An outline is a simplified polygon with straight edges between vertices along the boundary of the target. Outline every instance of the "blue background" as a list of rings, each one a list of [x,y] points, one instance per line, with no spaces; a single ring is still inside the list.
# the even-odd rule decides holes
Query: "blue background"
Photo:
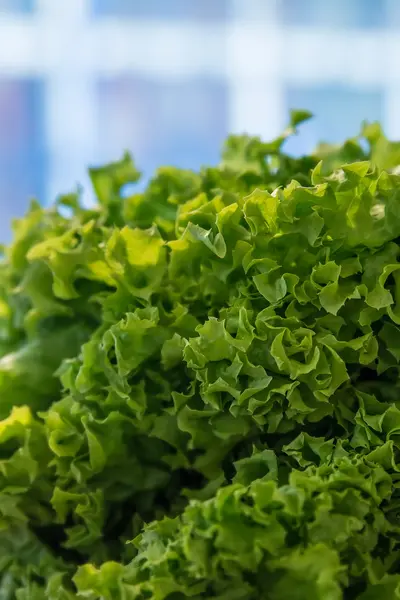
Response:
[[[74,186],[77,182],[69,172],[76,162],[93,162],[118,158],[125,148],[131,149],[139,166],[148,178],[159,164],[174,164],[195,169],[205,163],[215,163],[224,138],[232,128],[229,106],[234,75],[229,78],[217,74],[212,70],[178,79],[165,73],[163,77],[127,69],[109,74],[93,69],[94,90],[91,108],[93,113],[95,136],[92,150],[86,154],[79,142],[65,146],[58,166],[54,168],[48,121],[48,101],[51,88],[47,73],[42,74],[39,62],[35,74],[4,66],[13,63],[8,53],[13,51],[0,42],[0,239],[9,239],[9,221],[25,211],[30,197],[36,197],[43,203],[51,202],[58,184],[62,193],[66,185]],[[111,22],[118,28],[134,22],[177,24],[192,26],[229,28],[241,1],[240,11],[248,14],[247,26],[264,18],[266,5],[275,1],[275,21],[265,26],[311,31],[324,30],[345,37],[357,31],[372,38],[400,26],[400,11],[393,0],[247,0],[90,0],[81,0],[87,7],[87,27]],[[356,72],[353,83],[348,77],[344,83],[336,76],[330,81],[290,80],[278,64],[279,81],[284,115],[292,107],[306,108],[316,113],[316,118],[302,130],[302,134],[289,142],[288,150],[296,154],[311,150],[319,140],[337,141],[356,133],[361,119],[384,121],[389,136],[393,133],[386,121],[385,89],[380,82],[359,85]],[[0,0],[0,23],[22,23],[35,25],[40,5],[33,0]],[[251,123],[260,123],[261,132],[268,117],[256,102]],[[85,140],[85,123],[71,138]],[[126,49],[126,54],[142,52],[133,41]],[[231,50],[228,44],[223,59],[229,63]],[[60,64],[56,77],[62,78],[64,66]],[[324,62],[326,56],[315,56],[315,61]],[[73,74],[74,64],[69,64],[69,78]],[[76,113],[80,109],[78,104],[70,109]],[[261,72],[257,85],[264,84]],[[58,128],[54,118],[51,127]],[[51,18],[57,19],[56,9]],[[79,54],[76,66],[79,72]]]

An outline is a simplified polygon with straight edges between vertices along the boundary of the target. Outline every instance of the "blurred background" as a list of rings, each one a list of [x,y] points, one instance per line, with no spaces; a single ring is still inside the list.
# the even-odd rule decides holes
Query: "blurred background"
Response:
[[[59,193],[73,190],[79,182],[84,186],[86,202],[92,202],[85,167],[119,158],[125,148],[132,151],[139,167],[148,178],[158,165],[171,164],[198,169],[203,163],[215,163],[227,132],[260,134],[264,139],[274,137],[286,123],[289,108],[305,108],[315,112],[316,118],[302,128],[301,136],[290,141],[289,150],[296,154],[311,150],[318,141],[338,141],[357,132],[361,119],[381,120],[389,137],[400,139],[400,0],[0,0],[0,240],[8,240],[10,218],[23,214],[32,196],[49,204]]]

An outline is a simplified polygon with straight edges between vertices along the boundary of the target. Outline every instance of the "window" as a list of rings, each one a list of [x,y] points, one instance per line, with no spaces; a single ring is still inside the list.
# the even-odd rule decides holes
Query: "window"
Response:
[[[137,18],[178,19],[191,19],[208,20],[223,19],[227,16],[228,8],[228,0],[143,0],[139,1],[131,0],[92,0],[92,8],[93,14],[101,16],[127,16]]]
[[[288,87],[285,96],[287,108],[306,108],[316,115],[313,119],[302,126],[301,135],[290,139],[286,147],[287,151],[296,154],[312,151],[318,143],[322,141],[331,143],[340,142],[359,133],[360,121],[364,119],[371,121],[383,120],[383,100],[382,93],[376,90],[355,88],[332,85],[309,87]]]
[[[30,198],[35,196],[42,200],[44,192],[45,160],[43,126],[42,122],[43,100],[43,87],[40,82],[32,80],[4,80],[0,81],[0,212],[1,216],[0,229],[0,240],[4,241],[9,235],[9,223],[12,218],[20,216],[25,212]]]
[[[386,22],[386,4],[385,0],[280,0],[277,5],[279,18],[284,25],[297,26],[321,26],[333,29],[344,28],[372,28],[383,27]]]
[[[177,82],[171,81],[161,82],[132,77],[103,81],[99,82],[99,146],[108,150],[104,160],[115,159],[125,147],[132,151],[139,168],[148,176],[160,165],[172,164],[184,168],[198,168],[203,164],[217,163],[219,156],[219,150],[228,130],[226,105],[227,101],[227,92],[224,84],[218,81],[209,79],[196,79]]]

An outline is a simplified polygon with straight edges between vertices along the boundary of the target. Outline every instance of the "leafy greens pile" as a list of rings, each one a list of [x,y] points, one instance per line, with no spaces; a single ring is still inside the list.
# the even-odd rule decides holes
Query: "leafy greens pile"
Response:
[[[23,600],[176,600],[210,598],[222,600],[289,600],[392,599],[400,597],[400,179],[400,145],[388,141],[377,124],[364,124],[360,135],[337,147],[320,146],[312,156],[294,158],[284,153],[284,142],[310,114],[296,110],[284,135],[269,143],[245,136],[232,136],[226,141],[220,165],[195,172],[169,167],[159,169],[143,193],[125,197],[125,184],[137,181],[140,176],[128,154],[120,162],[89,170],[99,206],[84,209],[78,193],[62,196],[50,210],[33,203],[27,215],[15,223],[13,243],[4,249],[0,273],[0,598]]]

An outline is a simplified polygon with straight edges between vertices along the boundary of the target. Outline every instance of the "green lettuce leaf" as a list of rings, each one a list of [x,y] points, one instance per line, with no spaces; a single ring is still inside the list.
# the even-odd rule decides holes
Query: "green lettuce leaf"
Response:
[[[13,242],[2,250],[0,265],[0,597],[9,600],[175,600],[209,598],[224,600],[344,600],[400,597],[400,401],[400,214],[399,143],[387,140],[378,124],[363,124],[360,134],[337,147],[322,145],[311,155],[295,158],[286,153],[286,141],[311,114],[292,110],[288,128],[270,143],[243,134],[228,137],[219,164],[195,172],[162,166],[142,190],[128,196],[127,188],[141,177],[131,157],[89,171],[98,203],[86,209],[78,192],[59,197],[50,209],[33,202],[25,217],[15,222]]]

